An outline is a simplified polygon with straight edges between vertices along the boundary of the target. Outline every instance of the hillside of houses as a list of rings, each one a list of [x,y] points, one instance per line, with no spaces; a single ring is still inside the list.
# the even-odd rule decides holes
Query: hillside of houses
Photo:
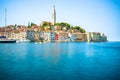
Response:
[[[72,41],[85,42],[89,41],[87,42],[103,42],[107,41],[107,37],[103,34],[105,33],[95,32],[86,32],[85,29],[84,29],[79,26],[71,26],[70,24],[63,22],[57,23],[53,25],[51,24],[53,23],[44,21],[39,24],[41,25],[36,25],[36,24],[31,22],[31,24],[29,21],[28,26],[20,25],[9,25],[6,27],[0,27],[0,36],[5,36],[9,39],[19,40],[22,39],[28,39],[32,42],[65,42]]]

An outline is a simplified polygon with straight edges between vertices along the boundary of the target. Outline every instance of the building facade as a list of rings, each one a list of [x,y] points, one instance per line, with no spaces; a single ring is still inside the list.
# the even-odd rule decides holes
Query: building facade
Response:
[[[88,41],[91,42],[103,42],[107,41],[107,37],[102,33],[98,32],[89,32],[88,35]]]

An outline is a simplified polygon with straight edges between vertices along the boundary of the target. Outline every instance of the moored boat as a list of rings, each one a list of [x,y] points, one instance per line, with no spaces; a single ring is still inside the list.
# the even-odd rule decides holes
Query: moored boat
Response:
[[[0,42],[1,43],[15,43],[16,41],[16,40],[4,39],[5,40],[1,39]]]
[[[0,43],[15,43],[16,41],[17,40],[9,39],[8,39],[4,36],[0,36]]]

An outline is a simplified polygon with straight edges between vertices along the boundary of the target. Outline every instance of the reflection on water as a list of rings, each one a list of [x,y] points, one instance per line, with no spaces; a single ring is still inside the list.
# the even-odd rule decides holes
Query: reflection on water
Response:
[[[32,43],[26,44],[0,44],[0,79],[3,80],[62,80],[60,79],[69,80],[120,80],[120,76],[119,78],[120,72],[120,42],[114,42],[98,43],[94,43],[76,42],[70,42],[66,43],[56,43],[36,44]]]

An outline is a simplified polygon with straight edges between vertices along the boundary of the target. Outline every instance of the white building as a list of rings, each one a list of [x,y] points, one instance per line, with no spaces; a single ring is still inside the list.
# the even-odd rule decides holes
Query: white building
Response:
[[[98,32],[89,32],[87,33],[88,37],[88,41],[93,42],[103,42],[107,41],[107,37],[102,33]]]

